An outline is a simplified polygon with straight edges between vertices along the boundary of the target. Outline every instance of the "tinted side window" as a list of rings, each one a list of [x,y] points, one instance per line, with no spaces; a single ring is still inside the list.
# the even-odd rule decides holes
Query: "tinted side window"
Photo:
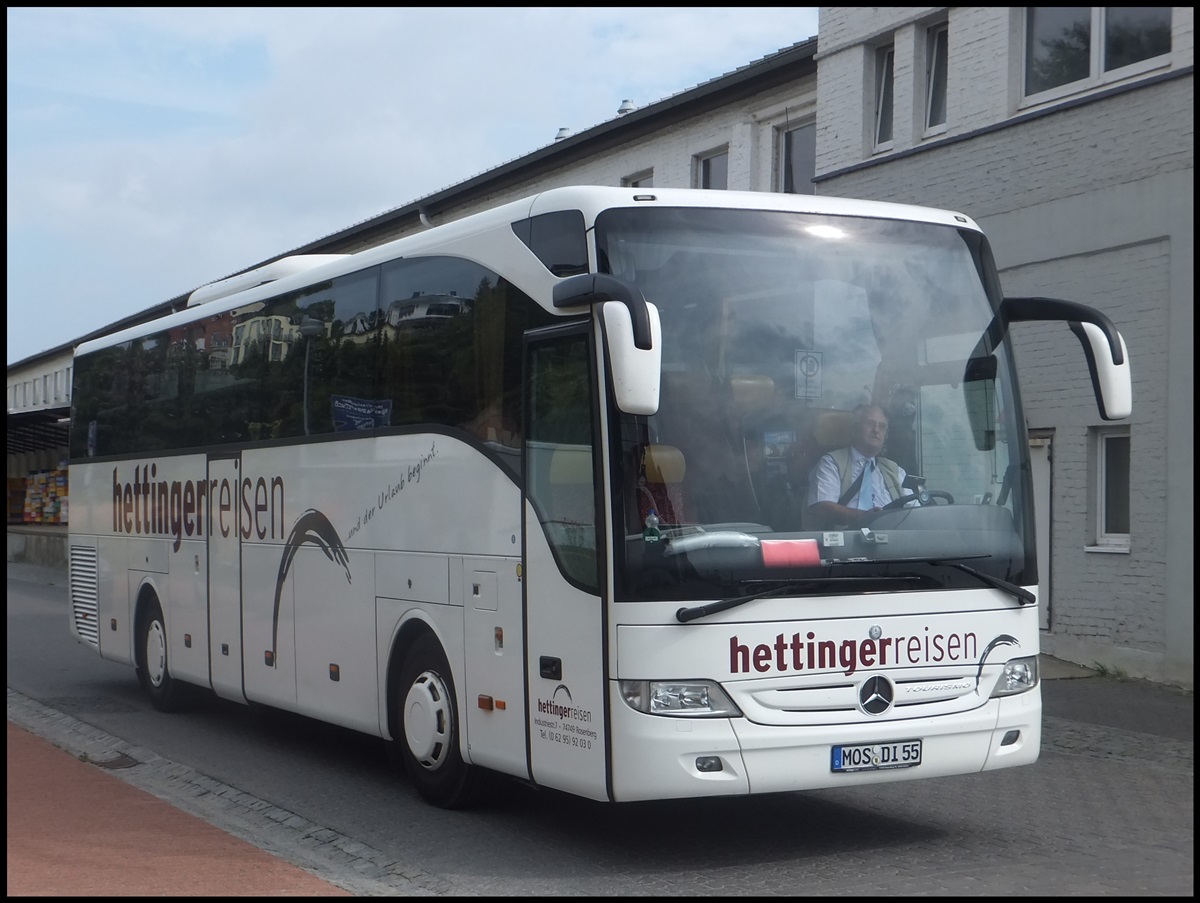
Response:
[[[77,359],[70,448],[73,457],[101,456],[217,446],[395,426],[435,425],[465,430],[497,451],[515,475],[520,473],[521,425],[521,353],[524,330],[548,325],[555,319],[525,294],[486,268],[461,258],[433,257],[399,260],[237,309],[213,315]]]
[[[382,337],[379,327],[378,302],[379,267],[342,276],[232,313],[229,370],[206,405],[214,413],[208,441],[213,443],[253,441],[328,433],[348,426],[342,411],[360,400],[365,407],[378,400],[378,372]],[[366,428],[387,424],[387,419],[365,423]],[[349,428],[364,428],[362,421],[349,421]]]
[[[577,210],[555,212],[532,217],[513,224],[513,231],[535,254],[552,274],[560,277],[585,273],[589,271],[585,225],[582,212]]]
[[[527,329],[549,324],[554,318],[523,293],[484,266],[460,258],[430,257],[400,260],[384,265],[381,283],[381,316],[384,324],[382,395],[393,403],[393,425],[430,423],[464,429],[498,451],[518,452],[521,446],[520,390],[522,334]],[[519,468],[519,459],[513,459],[510,466]]]

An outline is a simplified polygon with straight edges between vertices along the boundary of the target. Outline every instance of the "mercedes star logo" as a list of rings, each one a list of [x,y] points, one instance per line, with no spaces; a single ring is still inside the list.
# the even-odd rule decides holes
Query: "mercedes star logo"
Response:
[[[882,676],[872,676],[863,683],[859,690],[859,705],[864,713],[875,716],[883,714],[889,710],[894,702],[895,690],[890,680]]]

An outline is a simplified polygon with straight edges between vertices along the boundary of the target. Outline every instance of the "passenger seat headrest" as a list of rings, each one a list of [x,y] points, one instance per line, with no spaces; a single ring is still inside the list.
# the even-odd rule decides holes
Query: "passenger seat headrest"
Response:
[[[730,376],[730,384],[734,401],[740,406],[746,408],[759,406],[766,403],[774,396],[775,384],[772,378],[765,375],[735,373]]]
[[[683,454],[678,448],[673,446],[652,444],[645,447],[644,459],[644,470],[647,483],[669,484],[682,482],[686,472],[686,464]]]
[[[564,446],[554,450],[550,461],[549,474],[550,483],[555,485],[574,484],[590,484],[592,480],[592,453],[590,448],[585,446]]]
[[[814,430],[814,435],[818,445],[834,447],[842,447],[850,444],[853,433],[854,415],[852,411],[833,410],[819,411]]]

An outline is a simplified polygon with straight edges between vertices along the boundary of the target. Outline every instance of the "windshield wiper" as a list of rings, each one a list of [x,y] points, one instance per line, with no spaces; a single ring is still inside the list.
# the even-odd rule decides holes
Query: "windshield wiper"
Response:
[[[679,622],[684,623],[712,614],[730,609],[755,600],[798,592],[808,588],[826,586],[839,583],[861,583],[868,582],[872,584],[899,582],[909,583],[920,578],[913,576],[848,576],[846,577],[826,577],[803,580],[791,581],[752,593],[691,607],[682,607],[676,611],[676,617]]]
[[[959,560],[922,557],[906,557],[904,558],[876,559],[877,563],[886,564],[921,563],[955,568],[973,576],[984,584],[1010,593],[1023,605],[1036,604],[1036,596],[1029,591],[1004,579],[981,572]],[[991,558],[991,554],[968,556],[973,559]]]
[[[953,567],[975,577],[982,582],[994,588],[1006,591],[1015,596],[1021,605],[1036,604],[1036,596],[1031,592],[1004,579],[981,572],[959,561],[936,559],[926,559],[928,564]]]

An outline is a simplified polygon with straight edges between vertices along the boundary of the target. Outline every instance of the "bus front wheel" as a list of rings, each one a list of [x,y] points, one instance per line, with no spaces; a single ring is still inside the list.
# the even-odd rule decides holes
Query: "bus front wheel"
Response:
[[[168,648],[165,622],[160,605],[156,599],[150,599],[139,623],[137,653],[137,677],[155,709],[165,712],[174,712],[184,708],[188,700],[188,686],[170,676],[168,665]]]
[[[453,681],[448,662],[436,638],[431,634],[424,634],[414,642],[403,662],[396,703],[401,707],[396,721],[402,735],[396,744],[405,769],[418,792],[428,802],[446,809],[464,808],[478,801],[484,780],[480,770],[464,762],[460,749],[459,721]]]

